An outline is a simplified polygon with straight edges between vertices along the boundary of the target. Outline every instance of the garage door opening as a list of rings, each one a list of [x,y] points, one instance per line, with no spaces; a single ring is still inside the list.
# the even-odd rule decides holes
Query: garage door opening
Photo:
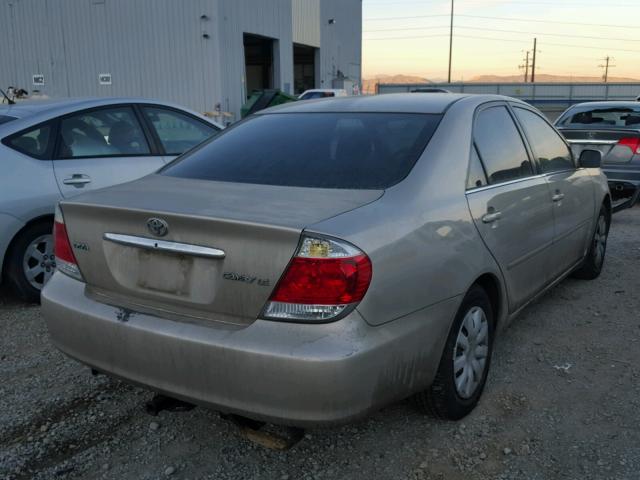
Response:
[[[294,44],[294,94],[300,94],[307,90],[317,88],[316,83],[316,57],[318,49],[316,48],[298,44]]]
[[[264,37],[244,33],[244,40],[245,64],[247,97],[250,96],[253,90],[261,90],[274,88],[274,40]]]

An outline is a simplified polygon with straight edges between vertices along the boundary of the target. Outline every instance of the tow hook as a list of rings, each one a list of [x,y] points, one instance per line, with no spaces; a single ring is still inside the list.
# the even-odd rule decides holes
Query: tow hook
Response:
[[[254,420],[237,415],[229,414],[221,414],[222,418],[228,420],[237,426],[242,436],[254,443],[269,449],[284,451],[289,450],[303,439],[306,431],[302,428],[278,426]]]
[[[165,396],[157,393],[151,400],[145,403],[145,410],[149,415],[156,416],[162,411],[177,412],[186,412],[195,408],[195,405],[173,398]]]

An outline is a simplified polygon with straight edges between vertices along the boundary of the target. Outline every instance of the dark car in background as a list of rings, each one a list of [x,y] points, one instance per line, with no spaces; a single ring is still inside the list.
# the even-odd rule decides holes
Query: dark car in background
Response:
[[[632,206],[637,200],[640,190],[640,103],[636,102],[607,101],[584,103],[572,106],[559,117],[555,124],[571,145],[575,155],[579,156],[583,149],[597,149],[603,153],[603,171],[607,177],[614,200],[628,198],[627,206]]]

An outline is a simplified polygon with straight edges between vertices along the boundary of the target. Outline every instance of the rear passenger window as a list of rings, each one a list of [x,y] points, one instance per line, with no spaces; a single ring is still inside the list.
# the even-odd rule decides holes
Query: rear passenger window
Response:
[[[145,113],[147,117],[151,122],[162,144],[167,155],[179,155],[210,138],[218,132],[215,128],[187,115],[174,111],[161,108],[147,107],[143,107]]]
[[[570,150],[554,129],[549,126],[547,122],[538,115],[528,110],[520,108],[515,108],[516,115],[520,121],[531,146],[540,164],[542,172],[546,173],[571,169],[575,168]]]
[[[474,139],[482,162],[487,172],[489,183],[494,184],[526,177],[533,174],[532,166],[522,139],[511,116],[505,106],[497,106],[485,109],[479,113],[474,126]]]
[[[51,135],[51,127],[48,123],[29,130],[21,132],[5,140],[5,144],[13,149],[30,156],[40,159],[44,158],[48,148]]]
[[[60,122],[60,135],[58,141],[58,158],[62,159],[94,157],[122,156],[150,155],[150,149],[141,127],[131,107],[116,107],[99,109],[62,118]]]
[[[481,187],[487,185],[486,175],[476,149],[475,145],[472,147],[467,184],[467,190]]]

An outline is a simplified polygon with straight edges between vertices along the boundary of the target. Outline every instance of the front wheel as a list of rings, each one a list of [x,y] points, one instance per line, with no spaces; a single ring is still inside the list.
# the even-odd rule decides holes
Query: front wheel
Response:
[[[474,285],[464,297],[449,334],[434,382],[429,389],[416,395],[415,399],[419,407],[439,418],[453,420],[461,419],[472,411],[478,402],[485,385],[490,364],[495,326],[494,313],[488,295],[482,287]]]
[[[600,274],[604,265],[609,229],[610,223],[608,211],[604,205],[599,214],[595,230],[589,250],[582,264],[573,274],[575,278],[590,280],[597,278]]]
[[[39,302],[41,290],[52,275],[56,267],[53,242],[52,223],[48,222],[42,222],[27,227],[16,237],[7,258],[6,273],[14,289],[21,299],[33,303]]]

